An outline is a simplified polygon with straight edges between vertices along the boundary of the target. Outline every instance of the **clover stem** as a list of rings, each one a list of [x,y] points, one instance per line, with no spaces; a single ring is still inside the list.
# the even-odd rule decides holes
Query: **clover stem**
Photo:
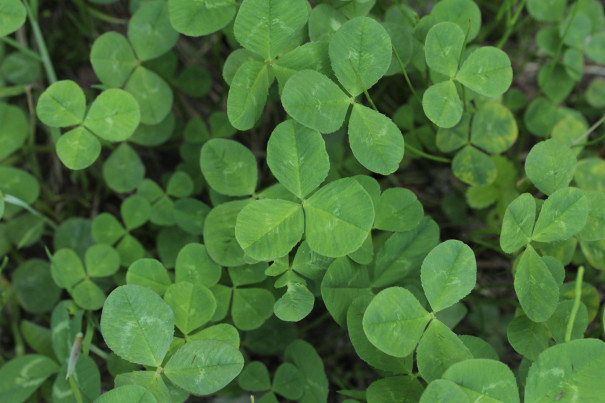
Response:
[[[4,198],[4,202],[23,208],[33,215],[38,217],[45,222],[52,228],[56,230],[58,226],[51,219],[43,215],[34,209],[28,204],[22,200],[14,196],[5,193]]]
[[[108,356],[108,354],[104,351],[95,345],[91,343],[90,347],[90,351],[92,352],[99,357],[105,360],[107,360]]]
[[[553,59],[553,63],[549,67],[546,77],[545,82],[548,82],[557,63],[563,47],[565,39],[569,31],[573,21],[578,11],[581,0],[577,0],[572,11],[571,17],[567,24],[564,32],[561,38],[554,56]]]
[[[13,47],[18,50],[39,61],[42,61],[42,58],[35,52],[24,46],[10,37],[6,36],[1,38],[0,39],[8,45]]]
[[[395,47],[393,45],[392,47],[393,51],[396,58],[399,64],[405,79],[408,86],[420,105],[422,105],[422,101],[419,96],[411,82],[411,81],[406,71],[403,63]]]
[[[394,3],[396,4],[395,5],[403,15],[408,21],[412,27],[415,27],[417,24],[418,20],[418,16],[417,14],[413,15],[417,18],[415,20],[409,15],[400,3],[399,1]]]
[[[450,163],[452,161],[449,159],[444,157],[440,157],[429,154],[422,151],[410,145],[406,142],[405,144],[405,148],[408,149],[421,156],[434,161],[446,163]]]
[[[30,6],[28,1],[23,2],[23,3],[27,11],[28,16],[36,42],[38,46],[40,54],[41,59],[44,66],[49,83],[52,84],[57,81],[57,77],[48,51],[41,31],[38,22],[33,13]]]
[[[502,37],[497,44],[496,47],[501,49],[508,39],[512,33],[514,27],[519,19],[520,15],[524,8],[527,0],[522,0],[520,5],[519,5],[515,14],[511,19],[507,21],[506,31]]]
[[[378,112],[378,110],[367,90],[363,84],[361,77],[359,73],[355,67],[351,59],[350,58],[348,59],[355,74],[357,78],[358,82],[364,93],[366,97],[366,98],[374,110]]]
[[[581,141],[586,138],[604,122],[605,122],[605,115],[594,124],[584,133],[576,139],[571,143],[571,147],[585,146],[595,144],[602,140],[605,136],[601,136],[589,142],[582,144],[577,144]]]
[[[77,403],[83,403],[83,399],[80,390],[75,381],[72,374],[67,378],[69,379],[69,383],[73,393],[75,399]]]
[[[570,316],[567,326],[565,336],[565,342],[570,342],[571,338],[573,327],[575,320],[576,315],[580,305],[581,300],[582,288],[582,283],[584,271],[584,266],[579,266],[577,274],[575,288],[575,297],[574,302]]]

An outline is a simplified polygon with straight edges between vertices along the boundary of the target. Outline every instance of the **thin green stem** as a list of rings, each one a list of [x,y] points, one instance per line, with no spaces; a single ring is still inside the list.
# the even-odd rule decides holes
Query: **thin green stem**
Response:
[[[577,144],[581,141],[586,138],[604,122],[605,122],[605,115],[594,124],[584,133],[576,139],[571,143],[571,147],[585,146],[595,144],[599,142],[605,136],[601,136],[598,138],[589,142],[582,144]]]
[[[56,230],[57,226],[55,222],[40,213],[34,209],[28,204],[22,200],[14,196],[5,193],[4,198],[4,202],[23,208],[32,214],[38,217],[45,222],[52,228]]]
[[[576,316],[580,306],[582,290],[582,283],[584,271],[584,266],[579,266],[577,274],[575,288],[575,297],[574,302],[570,316],[567,326],[565,336],[565,342],[569,342],[571,339],[572,332]]]
[[[351,59],[349,57],[349,61],[353,70],[355,73],[359,84],[361,88],[362,88],[367,100],[375,111],[379,111],[378,110],[375,104],[369,94],[367,90],[363,84],[361,77],[359,73],[355,67]]]
[[[434,161],[445,163],[450,163],[451,161],[450,159],[443,157],[435,156],[424,152],[412,146],[407,143],[405,143],[405,148],[421,156]]]
[[[42,58],[35,52],[11,38],[7,36],[1,38],[0,39],[8,45],[11,46],[16,49],[39,61],[42,61]]]
[[[36,19],[28,2],[27,1],[23,3],[25,5],[34,36],[39,49],[41,59],[44,66],[49,83],[52,84],[57,81],[57,77],[48,51],[45,43],[44,38],[38,23],[37,19]]]
[[[573,21],[578,11],[581,0],[577,0],[572,11],[571,17],[566,27],[558,45],[557,49],[553,58],[553,63],[549,66],[549,70],[547,72],[546,78],[546,82],[549,80],[555,67],[557,63],[564,45],[564,41],[569,31]]]
[[[399,55],[395,47],[393,45],[392,47],[393,51],[397,60],[399,64],[408,86],[420,105],[422,105],[422,101],[419,96],[411,82],[411,81],[406,71],[404,64]]]
[[[514,16],[507,22],[507,26],[504,34],[495,47],[502,48],[512,33],[515,26],[519,18],[527,0],[521,0],[521,3],[518,8]]]
[[[96,355],[105,360],[107,360],[108,356],[108,354],[104,351],[100,349],[100,348],[93,344],[91,344],[90,347],[90,352],[94,353]]]

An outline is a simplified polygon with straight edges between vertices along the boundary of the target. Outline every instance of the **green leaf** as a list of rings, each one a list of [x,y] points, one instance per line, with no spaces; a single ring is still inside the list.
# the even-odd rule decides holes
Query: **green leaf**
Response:
[[[85,280],[76,285],[71,292],[74,300],[79,306],[87,310],[95,310],[99,309],[103,306],[106,296],[99,286],[89,279],[85,279]]]
[[[528,317],[535,322],[543,322],[549,318],[556,309],[559,297],[558,285],[544,262],[530,244],[521,256],[516,270],[514,284],[515,291],[519,299],[521,306]]]
[[[455,156],[452,162],[452,169],[455,176],[462,181],[472,186],[486,186],[494,182],[497,177],[497,169],[494,162],[484,153],[469,145],[460,150]]]
[[[174,326],[174,315],[169,306],[154,292],[146,288],[136,285],[125,285],[117,288],[108,296],[104,306],[101,318],[101,332],[106,343],[117,355],[129,361],[143,365],[160,366],[173,338]]]
[[[446,153],[454,151],[468,144],[469,142],[469,136],[472,114],[468,113],[463,113],[461,120],[454,126],[450,128],[438,128],[435,140],[437,148],[441,151]]]
[[[176,198],[182,198],[189,197],[193,193],[194,189],[194,185],[193,181],[187,172],[177,171],[171,175],[166,188],[166,194],[167,194]]]
[[[246,391],[265,391],[271,389],[271,381],[269,372],[265,364],[260,361],[252,361],[247,364],[241,373],[238,378],[238,383],[241,388]]]
[[[174,219],[179,228],[192,235],[202,235],[206,218],[211,209],[208,205],[196,199],[190,198],[184,198],[175,201],[173,211]]]
[[[125,401],[143,403],[156,403],[157,401],[153,394],[142,386],[134,385],[124,385],[116,388],[104,393],[95,400],[94,403],[116,403],[121,401]]]
[[[238,332],[236,328],[229,324],[221,323],[203,329],[189,336],[189,340],[216,340],[225,342],[231,345],[235,348],[239,348],[240,344],[240,337]]]
[[[346,327],[347,311],[352,302],[358,297],[364,295],[371,295],[369,272],[366,268],[357,264],[353,263],[346,257],[342,257],[335,260],[329,267],[321,283],[321,295],[327,310],[338,324]]]
[[[490,102],[482,106],[474,115],[472,124],[470,141],[474,145],[482,149],[491,154],[499,154],[509,149],[514,143],[518,136],[518,128],[514,116],[508,108],[498,103],[494,103]]]
[[[151,213],[151,206],[148,200],[139,195],[133,195],[124,200],[121,205],[120,208],[121,215],[125,226],[129,231],[140,227],[148,221]]]
[[[115,142],[127,140],[132,135],[139,124],[141,117],[138,104],[134,97],[125,91],[118,89],[109,89],[102,92],[91,105],[84,122],[84,126],[93,133],[105,140]]]
[[[305,229],[306,239],[311,249],[319,254],[330,257],[339,257],[353,252],[359,248],[363,243],[371,229],[374,218],[374,208],[370,196],[358,182],[350,178],[345,178],[330,183],[319,190],[311,197],[303,202],[305,214]]]
[[[503,220],[500,238],[500,245],[503,251],[507,253],[514,253],[519,249],[530,243],[536,216],[536,205],[535,200],[532,195],[528,193],[524,193],[511,202],[506,209]]]
[[[212,139],[204,144],[201,153],[200,160],[200,164],[202,172],[209,185],[217,192],[230,196],[244,196],[252,194],[256,188],[257,180],[257,172],[256,159],[250,150],[243,145],[233,140],[219,139]]]
[[[303,396],[305,389],[306,377],[296,366],[290,363],[284,363],[278,367],[275,373],[273,383],[272,390],[276,393],[286,398],[286,399],[295,400],[299,399]]]
[[[93,220],[91,230],[93,238],[96,242],[111,245],[118,241],[126,232],[118,220],[112,215],[108,213],[102,213]]]
[[[392,287],[379,292],[373,299],[366,310],[363,319],[363,327],[368,340],[380,350],[394,357],[405,357],[413,352],[424,331],[425,327],[431,318],[430,314],[423,308],[411,292],[404,288],[398,287]]]
[[[605,239],[605,193],[596,191],[585,191],[584,193],[588,202],[588,218],[585,227],[576,235],[580,240],[587,241],[595,241]]]
[[[136,385],[144,388],[152,394],[158,403],[171,400],[170,395],[170,391],[164,381],[165,378],[161,376],[157,376],[153,371],[136,371],[117,375],[113,384],[117,387],[120,387],[128,385]]]
[[[305,388],[305,392],[299,402],[303,403],[326,402],[328,397],[329,385],[322,360],[311,344],[299,339],[292,342],[287,348],[285,352],[285,361],[293,364],[304,374],[306,379]]]
[[[45,124],[52,127],[66,127],[80,124],[84,119],[86,108],[86,101],[84,93],[80,87],[75,82],[68,80],[63,80],[53,84],[42,93],[38,101],[36,112],[39,119]]]
[[[601,64],[605,63],[605,52],[603,49],[605,46],[605,35],[602,31],[601,33],[594,34],[591,38],[585,49],[586,55],[591,59],[597,63]]]
[[[438,379],[431,382],[427,387],[421,396],[420,403],[448,402],[453,403],[468,403],[470,400],[461,387],[451,381],[443,379]]]
[[[85,264],[88,275],[92,277],[103,277],[110,276],[116,273],[120,266],[120,258],[115,249],[108,245],[104,244],[97,244],[92,246],[86,251],[85,258]]]
[[[296,73],[287,81],[282,93],[281,100],[287,113],[300,123],[321,133],[331,133],[339,129],[343,123],[351,101],[347,95],[333,82],[323,74],[310,70],[304,70]]]
[[[520,402],[518,389],[515,377],[510,369],[503,363],[498,361],[485,359],[472,359],[456,363],[449,368],[441,378],[452,381],[462,388],[467,395],[470,401],[498,401],[516,403]]]
[[[579,187],[583,190],[595,190],[605,192],[605,160],[598,158],[586,158],[579,161],[576,168],[576,172],[574,176],[574,180],[578,187]]]
[[[143,259],[140,259],[131,264],[126,274],[126,280],[127,284],[134,284],[145,287],[162,296],[171,284],[171,280],[165,267],[158,260],[147,258]]]
[[[565,240],[580,232],[584,227],[586,223],[588,214],[588,201],[582,190],[575,188],[563,188],[554,192],[544,203],[534,229],[532,239],[539,242],[549,242]]]
[[[237,71],[232,81],[229,91],[227,103],[227,111],[230,123],[239,130],[248,130],[252,128],[258,120],[263,112],[267,97],[270,84],[268,70],[266,65],[260,62],[254,60],[245,62]]]
[[[96,161],[101,152],[101,145],[97,137],[84,127],[80,126],[62,135],[58,140],[56,144],[56,151],[58,156],[66,167],[73,170],[80,170],[88,167]]]
[[[29,131],[27,119],[25,113],[18,107],[3,103],[0,102],[0,121],[2,121],[2,125],[0,128],[0,161],[4,159],[14,152],[21,148],[27,138]]]
[[[244,331],[258,328],[269,318],[273,315],[273,306],[275,301],[273,295],[268,290],[260,288],[247,288],[239,289],[233,291],[232,314],[233,322],[237,328]]]
[[[511,86],[513,74],[510,61],[507,55],[500,49],[493,47],[486,46],[479,48],[469,55],[462,65],[456,76],[457,80],[470,89],[482,95],[489,97],[495,97],[504,93]]]
[[[433,70],[450,78],[455,77],[463,48],[465,39],[465,33],[457,24],[450,22],[442,22],[433,26],[429,31],[426,37],[425,46],[425,55],[427,65]]]
[[[570,13],[570,15],[563,21],[559,25],[559,35],[562,39],[563,43],[573,48],[582,49],[586,42],[587,37],[589,37],[592,29],[590,17],[583,13]],[[594,61],[600,63],[599,59]]]
[[[145,176],[145,167],[138,154],[128,143],[121,143],[111,154],[104,163],[102,171],[106,183],[109,188],[117,192],[122,193],[130,192],[136,189],[142,182]]]
[[[425,381],[430,382],[441,377],[444,372],[454,363],[473,358],[472,354],[459,338],[446,326],[438,320],[432,320],[420,340],[417,350],[417,363],[419,372]]]
[[[368,388],[366,392],[366,398],[368,403],[396,403],[400,402],[407,403],[418,402],[423,391],[423,386],[416,378],[409,376],[397,376],[395,377],[387,377],[373,382]]]
[[[426,216],[417,227],[412,230],[406,232],[394,233],[377,252],[372,274],[373,278],[372,283],[373,287],[384,287],[395,284],[410,275],[415,275],[420,268],[422,262],[429,251],[439,243],[439,229],[436,223]]]
[[[341,11],[336,9],[328,4],[322,3],[314,7],[311,11],[308,22],[309,34],[310,39],[314,42],[323,41],[329,41],[332,37],[348,19]]]
[[[455,240],[449,240],[440,244],[429,253],[424,260],[421,269],[421,282],[427,298],[433,310],[437,312],[449,307],[468,295],[475,285],[477,268],[474,254],[471,248],[462,242]]]
[[[92,45],[90,56],[90,60],[95,73],[101,82],[111,87],[122,87],[126,82],[136,67],[138,62],[129,41],[122,35],[116,32],[107,32],[97,38]]]
[[[221,275],[221,267],[210,258],[204,245],[192,243],[187,245],[180,250],[176,260],[175,269],[175,283],[184,281],[208,287],[211,287],[217,284]]]
[[[528,11],[532,17],[541,22],[556,22],[562,19],[566,9],[567,0],[528,0],[527,7]]]
[[[330,163],[324,140],[318,132],[308,128],[292,120],[288,120],[279,124],[272,133],[267,144],[267,163],[276,179],[291,192],[301,199],[317,188],[325,179],[328,174]]]
[[[467,42],[469,42],[476,38],[480,31],[482,21],[481,20],[481,12],[478,6],[474,1],[468,0],[443,0],[435,4],[430,14],[435,17],[437,21],[451,21],[456,23],[465,33],[468,32]]]
[[[567,187],[573,178],[576,166],[576,160],[575,153],[567,146],[558,140],[554,139],[550,139],[536,144],[530,151],[525,162],[525,170],[528,177],[537,188],[547,195],[549,195],[560,189]]]
[[[20,28],[25,23],[26,17],[26,10],[20,0],[4,0],[0,6],[0,38],[10,34]]]
[[[438,126],[442,128],[449,128],[453,127],[460,122],[463,112],[463,106],[458,94],[456,87],[453,81],[448,80],[433,85],[426,90],[423,95],[422,104],[424,112],[429,119]]]
[[[44,356],[29,354],[11,360],[3,365],[0,369],[0,400],[7,402],[13,402],[17,403],[26,401],[46,379],[59,371],[59,366],[52,360]],[[2,12],[2,6],[0,6],[0,12]]]
[[[235,238],[235,227],[238,214],[251,201],[247,200],[243,200],[224,203],[216,207],[208,214],[204,228],[204,239],[208,255],[216,262],[221,265],[231,267],[245,265],[244,252]]]
[[[21,263],[12,274],[12,289],[20,306],[28,312],[36,314],[41,314],[52,310],[58,301],[62,290],[53,284],[53,278],[49,269],[49,265],[46,261],[34,258]]]
[[[302,241],[298,248],[291,265],[292,270],[310,279],[318,279],[322,277],[325,271],[332,262],[333,258],[326,257],[315,252],[311,249],[306,241]]]
[[[231,345],[221,341],[213,340],[197,340],[186,343],[173,355],[164,368],[165,375],[176,385],[191,393],[198,395],[208,395],[222,389],[240,373],[244,365],[244,359],[241,353]]]
[[[529,403],[551,400],[560,396],[567,401],[597,401],[601,399],[605,390],[602,383],[596,375],[605,364],[605,345],[602,340],[592,339],[583,339],[553,346],[543,352],[529,369],[525,390],[525,401]]]
[[[380,78],[385,75],[391,63],[392,51],[392,45],[389,35],[379,22],[367,17],[358,17],[350,20],[341,26],[339,30],[335,33],[330,41],[329,54],[333,70],[340,83],[353,96],[357,96],[377,83]]]
[[[561,344],[566,342],[565,338],[569,321],[570,323],[574,302],[573,300],[563,300],[558,303],[557,308],[550,318],[545,323],[549,331],[556,343]],[[575,316],[571,334],[571,340],[578,339],[583,339],[588,326],[588,312],[585,304],[581,302]]]
[[[550,335],[548,329],[544,323],[536,323],[523,314],[514,318],[509,324],[507,328],[507,338],[510,344],[518,353],[531,360],[536,360],[539,354],[549,346]]]
[[[186,335],[205,324],[211,319],[215,312],[216,308],[216,301],[214,296],[209,289],[201,285],[187,282],[179,282],[169,286],[164,295],[164,299],[171,308],[174,314],[175,325]]]
[[[350,305],[347,311],[346,318],[346,323],[349,337],[358,356],[370,365],[375,368],[397,374],[402,373],[409,373],[412,365],[412,357],[400,358],[394,357],[383,352],[373,345],[368,339],[364,331],[362,322],[364,313],[372,299],[372,294],[362,295],[355,299]]]
[[[140,111],[140,119],[141,123],[149,125],[160,124],[169,113],[171,109],[173,101],[173,94],[170,87],[160,76],[148,69],[139,65],[130,76],[124,88],[128,92],[134,97],[139,105]]]
[[[357,160],[365,167],[371,171],[385,175],[389,175],[397,170],[404,154],[404,139],[399,128],[395,125],[391,119],[382,114],[360,104],[354,104],[349,122],[348,133],[351,149]]]
[[[245,0],[241,5],[234,23],[233,29],[235,37],[244,48],[270,61],[285,51],[290,46],[291,42],[305,25],[308,19],[309,9],[306,0],[294,0],[287,2],[276,0]]]
[[[169,51],[176,43],[179,37],[178,32],[174,30],[170,23],[169,16],[169,5],[163,1],[149,1],[141,4],[137,11],[132,15],[128,25],[128,37],[139,59],[143,61],[154,59]]]
[[[168,0],[170,22],[177,31],[188,36],[202,36],[210,34],[224,28],[231,21],[235,14],[238,6],[231,0],[213,0],[209,1],[189,0]]]
[[[381,194],[378,205],[376,209],[376,215],[374,228],[387,231],[402,232],[413,230],[422,220],[424,213],[423,207],[413,192],[404,188],[391,188],[386,190]]]
[[[296,282],[288,282],[286,293],[277,300],[274,306],[274,314],[281,320],[291,322],[297,322],[303,319],[312,311],[315,300],[314,296],[304,284]]]
[[[278,80],[280,92],[285,84],[290,78],[294,74],[298,71],[305,70],[314,70],[326,75],[333,76],[328,53],[328,42],[308,42],[288,52],[279,58],[272,66],[272,71]]]
[[[287,254],[300,240],[304,231],[304,216],[302,208],[299,204],[283,200],[274,200],[267,199],[255,201],[244,207],[238,216],[235,229],[236,238],[246,254],[257,260],[269,261]]]

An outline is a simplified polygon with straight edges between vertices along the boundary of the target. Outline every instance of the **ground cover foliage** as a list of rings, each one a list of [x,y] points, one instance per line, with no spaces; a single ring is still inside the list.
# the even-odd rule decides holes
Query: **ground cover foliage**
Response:
[[[438,1],[308,0],[1,0],[0,5],[0,375],[0,402],[182,402],[186,401],[327,402],[595,402],[603,400],[605,361],[603,295],[605,279],[605,13],[598,0],[444,0]]]

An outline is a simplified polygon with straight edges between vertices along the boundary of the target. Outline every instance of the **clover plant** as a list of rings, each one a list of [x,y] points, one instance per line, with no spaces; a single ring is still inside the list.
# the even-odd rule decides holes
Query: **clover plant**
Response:
[[[0,381],[0,402],[169,402],[201,401],[302,402],[596,402],[604,400],[605,316],[601,299],[605,290],[605,11],[599,0],[450,0],[428,1],[341,0],[1,0],[0,5]]]

